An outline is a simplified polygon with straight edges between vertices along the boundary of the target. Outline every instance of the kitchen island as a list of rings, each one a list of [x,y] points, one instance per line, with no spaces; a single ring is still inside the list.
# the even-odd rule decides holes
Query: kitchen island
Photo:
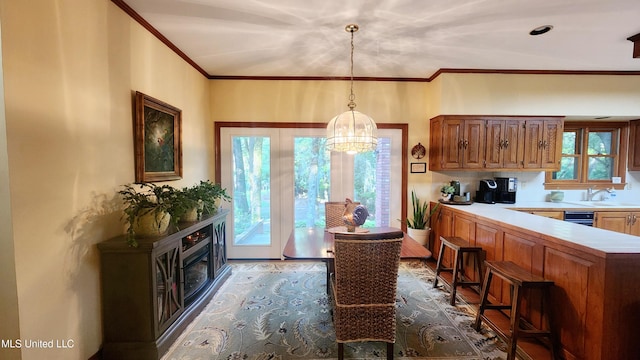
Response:
[[[444,205],[439,208],[433,224],[434,245],[439,236],[460,236],[476,246],[481,246],[485,252],[487,260],[499,260],[512,261],[533,274],[539,275],[556,282],[552,294],[552,309],[542,309],[540,298],[533,297],[524,306],[525,317],[535,326],[541,326],[541,313],[549,310],[555,319],[554,329],[561,339],[563,356],[567,359],[640,359],[640,347],[636,343],[635,334],[640,323],[640,237],[589,227],[514,210],[523,205],[500,205],[475,203],[467,206]],[[509,302],[509,287],[497,280],[491,287],[490,298],[493,302]],[[579,205],[566,204],[561,206],[575,208]],[[432,251],[437,256],[438,246],[433,246]]]

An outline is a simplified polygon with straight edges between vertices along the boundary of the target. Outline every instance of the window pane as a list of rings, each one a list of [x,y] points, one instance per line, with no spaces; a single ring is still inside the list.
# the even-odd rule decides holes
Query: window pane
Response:
[[[296,137],[294,140],[294,176],[295,198],[294,227],[325,227],[325,212],[324,203],[328,201],[330,190],[330,153],[326,149],[326,138],[312,137]]]
[[[355,200],[366,206],[369,213],[367,220],[363,227],[384,226],[390,226],[390,188],[391,166],[390,162],[391,156],[391,139],[379,137],[376,151],[356,154],[354,160],[355,174],[358,174],[354,178],[354,194]]]
[[[562,180],[574,180],[578,179],[578,173],[576,165],[576,157],[561,157],[561,166],[559,171],[553,172],[552,177],[553,179]]]
[[[234,170],[233,177],[234,190],[233,199],[235,212],[234,217],[234,241],[236,245],[267,245],[271,243],[270,227],[270,137],[239,137],[232,137],[233,165]]]
[[[608,155],[612,154],[612,132],[608,131],[601,132],[589,132],[588,149],[588,155]]]
[[[613,158],[609,157],[590,156],[589,159],[588,180],[610,180],[613,175]]]
[[[563,133],[562,152],[564,154],[576,154],[578,153],[576,145],[577,133],[577,131],[566,131]]]

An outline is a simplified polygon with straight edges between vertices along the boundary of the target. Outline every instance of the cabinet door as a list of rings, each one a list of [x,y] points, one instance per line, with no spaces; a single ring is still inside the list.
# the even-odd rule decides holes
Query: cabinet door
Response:
[[[633,212],[629,215],[631,215],[630,222],[628,230],[628,234],[636,236],[640,236],[640,212]]]
[[[443,120],[439,118],[433,118],[430,122],[430,133],[429,135],[430,141],[428,149],[429,163],[429,169],[432,171],[442,170],[443,162],[443,157],[442,159],[443,151],[442,137],[443,131],[442,126]]]
[[[525,120],[524,141],[524,155],[522,164],[524,168],[541,168],[542,154],[543,136],[544,122],[541,120]]]
[[[598,228],[614,231],[622,233],[626,233],[628,229],[631,218],[631,213],[622,211],[618,211],[608,212],[598,211],[600,212],[595,212],[594,217],[595,217],[594,226]]]
[[[443,169],[458,169],[462,167],[463,150],[464,146],[463,133],[464,133],[463,126],[464,121],[457,119],[445,119],[442,124],[441,150],[442,152],[441,164]]]
[[[485,167],[488,168],[502,168],[504,161],[504,153],[503,149],[505,140],[505,121],[501,120],[487,120],[486,125],[486,144]]]
[[[628,170],[632,171],[636,171],[640,170],[640,120],[630,121],[629,148],[629,153]]]
[[[503,168],[514,169],[522,167],[523,149],[523,137],[524,131],[523,122],[520,120],[506,120],[504,126],[503,147],[502,145]]]
[[[464,120],[464,135],[462,144],[463,148],[463,152],[462,167],[467,169],[482,168],[484,167],[485,153],[485,120]]]
[[[457,212],[454,212],[453,217],[453,235],[461,238],[469,242],[471,245],[475,245],[475,220],[469,217],[463,215]],[[464,268],[464,275],[472,281],[478,281],[476,270],[475,258],[465,256],[463,264]],[[452,254],[450,264],[453,264],[454,259]]]
[[[560,220],[564,220],[564,212],[562,211],[531,211],[528,213],[532,214]]]
[[[558,120],[544,120],[543,125],[541,163],[541,168],[552,170],[559,170],[561,156],[562,146],[563,128],[562,121]]]
[[[213,272],[213,276],[216,277],[218,273],[225,265],[227,261],[226,254],[226,222],[222,221],[213,225],[214,235],[213,241],[214,245],[214,252],[213,257],[214,261]]]
[[[433,220],[432,227],[434,234],[434,238],[433,245],[431,250],[433,254],[433,258],[437,259],[439,255],[441,242],[440,240],[440,236],[450,236],[452,233],[452,212],[451,210],[441,206],[434,215]],[[431,206],[434,206],[433,202]]]
[[[155,288],[156,292],[155,296],[156,306],[155,322],[156,337],[164,332],[183,311],[183,298],[182,287],[180,283],[180,272],[181,266],[179,252],[181,246],[175,246],[164,251],[160,251],[154,255],[155,263]]]
[[[486,131],[486,143],[485,166],[487,168],[516,169],[522,167],[523,148],[522,135],[524,132],[522,120],[513,119],[515,120],[487,120]]]
[[[495,260],[499,261],[503,260],[503,231],[493,225],[477,222],[475,225],[475,246],[480,246],[484,250],[485,260],[491,261]],[[503,281],[498,277],[493,277],[491,287],[489,293],[492,300],[500,302],[502,299],[502,291]]]

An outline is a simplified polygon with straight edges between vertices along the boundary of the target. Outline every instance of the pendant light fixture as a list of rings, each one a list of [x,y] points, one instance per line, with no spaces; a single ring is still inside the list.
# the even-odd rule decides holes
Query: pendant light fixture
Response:
[[[350,69],[351,78],[349,102],[348,104],[349,110],[333,118],[327,125],[327,140],[326,145],[327,149],[331,151],[346,152],[351,154],[376,150],[377,144],[377,127],[373,119],[366,115],[355,110],[355,95],[353,89],[353,60],[354,46],[353,42],[354,34],[360,28],[355,24],[350,24],[345,27],[346,31],[351,33],[351,46]]]

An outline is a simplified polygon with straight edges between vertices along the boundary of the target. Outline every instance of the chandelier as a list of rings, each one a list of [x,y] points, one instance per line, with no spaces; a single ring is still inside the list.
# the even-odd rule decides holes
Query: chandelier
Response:
[[[349,102],[348,105],[349,110],[333,118],[327,125],[327,140],[326,145],[327,149],[331,151],[346,152],[351,154],[376,150],[377,144],[377,127],[372,118],[358,111],[354,110],[356,106],[355,101],[355,95],[353,89],[353,60],[354,46],[353,42],[354,34],[360,28],[355,24],[349,24],[344,29],[351,34],[350,80],[351,78]]]

